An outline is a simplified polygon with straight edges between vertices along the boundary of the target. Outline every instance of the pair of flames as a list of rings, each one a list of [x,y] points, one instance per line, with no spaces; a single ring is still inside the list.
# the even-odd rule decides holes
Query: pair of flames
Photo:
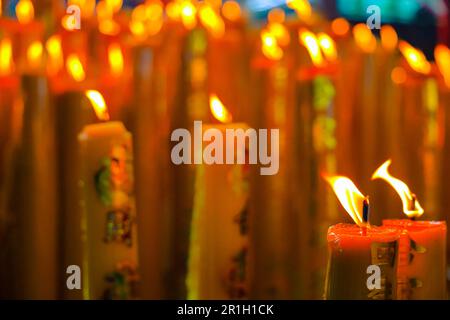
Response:
[[[366,224],[363,218],[363,212],[364,202],[367,198],[363,195],[349,178],[342,176],[331,176],[325,178],[331,186],[341,204],[357,225],[362,226]],[[388,170],[392,160],[388,160],[377,169],[372,176],[372,180],[379,179],[385,180],[387,182],[393,187],[402,200],[403,208],[403,212],[410,218],[415,218],[419,217],[424,213],[424,209],[420,205],[415,196],[404,182],[392,176]]]

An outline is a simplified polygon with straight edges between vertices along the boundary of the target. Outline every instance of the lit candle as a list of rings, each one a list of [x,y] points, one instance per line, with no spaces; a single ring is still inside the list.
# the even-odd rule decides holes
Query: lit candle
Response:
[[[348,224],[340,223],[330,227],[327,235],[329,255],[324,298],[328,299],[369,300],[394,299],[396,292],[396,262],[398,242],[400,237],[400,231],[395,228],[370,226],[368,219],[369,207],[368,198],[362,195],[350,179],[340,176],[326,178],[335,192],[341,204],[350,215],[356,224]],[[380,288],[373,288],[368,286],[368,271],[370,266],[378,267],[381,273]]]
[[[216,299],[243,298],[248,297],[249,285],[249,261],[251,254],[249,250],[249,225],[248,196],[249,188],[246,174],[245,165],[239,164],[201,164],[196,167],[194,206],[191,227],[188,268],[188,273],[186,281],[188,293],[188,299]],[[211,110],[218,120],[224,122],[223,124],[212,124],[204,125],[202,135],[210,129],[218,131],[225,137],[226,129],[247,129],[246,123],[232,123],[231,115],[216,96],[211,96],[210,101]],[[236,158],[242,156],[242,146],[235,147],[233,142],[233,150],[224,149],[226,153],[233,152]],[[194,152],[202,156],[204,151],[203,146],[194,147]]]
[[[82,242],[83,270],[83,299],[128,299],[137,297],[137,234],[135,213],[132,138],[121,122],[109,121],[109,117],[105,102],[100,92],[90,90],[85,93],[95,109],[97,117],[106,122],[95,124],[86,125],[78,136],[79,150],[78,159],[80,166],[78,185],[80,189],[79,198],[79,204],[81,211],[81,229],[79,235]]]
[[[403,232],[399,244],[399,249],[397,279],[397,299],[446,299],[447,295],[446,282],[446,234],[447,230],[445,221],[416,221],[424,212],[416,197],[404,182],[392,176],[388,171],[391,162],[389,159],[374,172],[372,179],[382,179],[389,183],[395,190],[401,198],[403,206],[403,212],[407,215],[409,219],[397,220],[383,220],[383,225],[391,227],[396,227]]]

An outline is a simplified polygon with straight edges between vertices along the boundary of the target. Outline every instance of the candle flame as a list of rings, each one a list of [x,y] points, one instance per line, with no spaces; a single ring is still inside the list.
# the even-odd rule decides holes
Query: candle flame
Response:
[[[227,19],[231,21],[237,21],[240,19],[241,15],[241,10],[240,6],[238,2],[233,0],[229,0],[231,1],[226,1],[223,5],[222,9],[221,9],[223,16]]]
[[[231,114],[222,103],[216,95],[210,95],[210,109],[214,117],[218,120],[223,123],[230,123],[232,120],[232,116]]]
[[[442,75],[447,86],[448,87],[450,88],[450,50],[447,46],[440,44],[441,45],[437,45],[434,52],[435,56],[436,63]]]
[[[225,31],[225,25],[222,18],[216,12],[210,5],[205,3],[200,8],[198,12],[200,20],[205,28],[216,38],[222,37]]]
[[[315,34],[305,29],[301,29],[299,32],[299,38],[301,42],[306,48],[309,53],[310,57],[312,61],[315,66],[321,66],[324,64],[324,60],[320,49],[319,42]]]
[[[333,61],[337,60],[338,56],[337,54],[336,45],[334,41],[328,34],[324,33],[319,33],[317,37],[321,48],[325,56],[329,61]]]
[[[283,56],[283,51],[280,46],[279,46],[276,38],[273,34],[266,30],[262,30],[260,35],[261,41],[261,46],[262,52],[266,58],[273,60],[280,60]]]
[[[392,176],[388,171],[389,167],[391,163],[391,160],[388,160],[380,166],[374,173],[372,176],[372,180],[378,179],[382,179],[389,183],[394,189],[400,197],[402,201],[403,207],[403,211],[409,218],[413,218],[420,217],[424,213],[424,209],[420,205],[415,196],[410,190],[408,186],[402,181]]]
[[[363,23],[358,23],[360,24],[355,25],[353,29],[353,33],[355,41],[355,42],[360,49],[364,52],[368,53],[372,53],[376,50],[377,44],[376,38],[375,37],[367,26],[367,25]]]
[[[66,68],[68,72],[75,81],[80,82],[84,80],[85,78],[85,72],[82,64],[79,58],[76,54],[70,54],[67,58],[66,64]]]
[[[27,61],[29,65],[33,68],[35,68],[39,66],[41,62],[43,50],[43,46],[41,42],[39,41],[33,41],[29,46],[27,50]]]
[[[363,218],[363,212],[364,202],[366,198],[363,195],[349,178],[342,176],[331,176],[325,178],[332,188],[341,204],[346,211],[357,225],[361,226],[365,225]]]
[[[405,58],[411,68],[415,71],[422,74],[428,74],[431,70],[431,65],[427,60],[424,54],[421,50],[415,48],[405,41],[399,41],[399,48],[401,52]]]
[[[22,24],[26,24],[31,22],[34,18],[34,7],[31,1],[32,0],[20,0],[17,4],[15,8],[16,14],[18,21]]]
[[[398,41],[398,37],[397,33],[393,27],[389,25],[383,25],[380,30],[381,42],[383,47],[388,50],[394,50],[397,46]]]
[[[7,38],[5,38],[0,41],[0,75],[7,75],[12,73],[13,69],[12,45],[11,39]]]
[[[106,4],[114,13],[120,11],[121,7],[122,9],[123,1],[121,0],[104,0],[104,1]]]
[[[50,58],[47,65],[48,71],[51,75],[55,75],[63,66],[63,58],[61,41],[61,37],[57,35],[53,35],[47,40],[46,45],[46,49]]]
[[[102,95],[99,91],[93,90],[87,90],[85,94],[86,96],[90,101],[92,105],[96,115],[100,120],[107,121],[110,119],[107,107],[104,99]]]
[[[292,9],[296,12],[299,18],[309,18],[312,14],[312,9],[311,5],[308,0],[287,0],[286,3],[287,6]]]
[[[349,22],[344,18],[337,18],[332,21],[331,28],[334,34],[338,35],[339,36],[343,36],[347,34],[349,32],[350,26]]]
[[[80,9],[80,13],[83,18],[87,19],[93,16],[95,12],[96,4],[96,0],[68,0],[67,3],[68,6],[73,5],[77,5]]]
[[[189,1],[186,0],[181,3],[181,20],[185,28],[189,30],[193,29],[197,24],[196,13],[197,15],[197,10],[195,6]]]
[[[124,61],[123,57],[122,50],[119,44],[115,43],[109,45],[108,50],[108,57],[111,70],[111,73],[115,76],[119,76],[123,71],[124,65]]]

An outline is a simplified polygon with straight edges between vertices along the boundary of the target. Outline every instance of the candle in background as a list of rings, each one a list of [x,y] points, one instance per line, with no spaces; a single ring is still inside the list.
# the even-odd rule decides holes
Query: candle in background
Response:
[[[396,290],[396,261],[400,235],[400,231],[395,228],[370,226],[368,221],[369,205],[368,198],[362,195],[350,179],[340,176],[327,177],[327,179],[345,210],[352,218],[356,224],[349,224],[341,223],[331,226],[328,230],[328,264],[325,285],[325,299],[340,300],[354,299],[361,300],[389,300],[395,298]],[[379,266],[381,273],[381,288],[369,290],[367,283],[369,275],[367,271],[370,265]]]
[[[246,164],[203,164],[196,165],[194,208],[191,225],[188,268],[188,274],[186,279],[188,299],[235,299],[248,297],[250,284],[249,265],[251,255],[249,239],[249,222],[248,197],[249,187],[246,172]],[[210,100],[211,112],[224,124],[213,124],[203,125],[203,132],[196,132],[202,135],[206,132],[213,130],[224,137],[227,129],[247,129],[247,125],[243,123],[233,123],[231,116],[216,96],[211,96]],[[245,152],[242,145],[237,144],[237,149],[233,141],[233,151],[224,146],[224,155],[231,152],[237,157],[242,157]],[[194,157],[203,156],[204,150],[203,146],[194,147]]]
[[[374,172],[372,179],[382,179],[389,183],[395,190],[401,198],[403,207],[403,212],[407,215],[409,219],[396,220],[383,220],[383,225],[397,228],[402,232],[399,244],[397,272],[397,298],[409,300],[438,299],[446,299],[447,295],[446,288],[446,234],[447,230],[445,221],[415,221],[424,213],[424,209],[420,205],[416,197],[404,182],[392,176],[388,170],[391,163],[389,159]]]
[[[83,264],[83,299],[127,299],[136,298],[138,294],[137,289],[138,276],[137,237],[134,196],[134,187],[132,137],[120,121],[108,121],[109,117],[105,102],[101,94],[97,91],[87,91],[86,94],[92,103],[98,118],[106,122],[95,124],[86,125],[78,135],[79,153],[77,158],[80,164],[78,185],[80,189],[78,204],[81,211],[81,230],[77,229],[79,238],[83,244],[82,248]]]

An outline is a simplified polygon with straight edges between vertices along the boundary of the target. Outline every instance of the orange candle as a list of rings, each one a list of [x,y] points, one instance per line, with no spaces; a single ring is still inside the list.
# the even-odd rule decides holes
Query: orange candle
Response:
[[[404,182],[390,175],[388,169],[391,162],[392,161],[388,160],[376,170],[371,179],[382,179],[389,183],[395,190],[402,200],[404,212],[410,219],[388,220],[383,220],[383,226],[395,227],[402,232],[399,244],[398,270],[397,271],[397,295],[398,299],[445,299],[447,295],[446,290],[446,234],[447,230],[445,221],[414,221],[425,212],[416,198]]]
[[[394,299],[396,291],[396,261],[398,242],[401,232],[395,228],[370,226],[368,219],[368,198],[363,196],[350,179],[338,176],[327,179],[334,190],[340,202],[353,219],[357,225],[339,223],[329,228],[327,237],[329,255],[324,298],[329,299],[357,299],[361,300],[384,299]],[[369,279],[371,268],[379,269],[379,287],[370,287]]]

